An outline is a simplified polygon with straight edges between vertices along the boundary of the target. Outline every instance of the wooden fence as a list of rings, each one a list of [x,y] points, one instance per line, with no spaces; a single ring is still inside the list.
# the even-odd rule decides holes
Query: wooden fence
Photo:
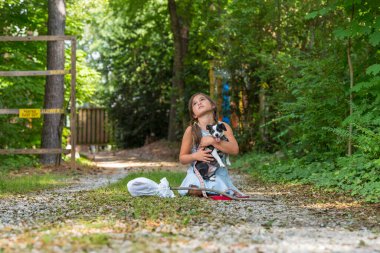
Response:
[[[79,108],[77,116],[77,145],[104,145],[109,143],[110,130],[108,120],[108,116],[106,110],[103,108]]]
[[[28,36],[24,37],[10,36],[0,36],[0,42],[13,42],[56,41],[71,41],[71,69],[67,70],[38,70],[40,71],[32,70],[0,71],[0,76],[5,77],[39,76],[63,75],[70,74],[71,76],[70,102],[71,106],[70,111],[71,145],[71,149],[67,150],[59,148],[22,149],[0,149],[0,154],[57,154],[57,164],[60,164],[60,154],[65,153],[71,153],[71,160],[73,168],[77,165],[75,164],[76,134],[76,61],[76,46],[77,42],[75,36],[60,36],[49,35],[45,36]],[[29,118],[40,117],[41,114],[64,114],[64,108],[27,108],[23,109],[17,108],[12,109],[4,108],[0,108],[0,114],[19,114],[19,116]]]

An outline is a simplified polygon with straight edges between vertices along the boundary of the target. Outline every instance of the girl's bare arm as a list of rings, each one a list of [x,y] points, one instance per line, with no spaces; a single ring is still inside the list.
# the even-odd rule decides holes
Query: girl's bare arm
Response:
[[[213,160],[213,156],[209,153],[212,151],[207,151],[203,149],[199,149],[196,153],[191,153],[193,142],[192,138],[191,127],[189,126],[186,130],[183,137],[179,156],[179,160],[181,164],[187,164],[191,163],[196,160],[201,161],[209,162]]]

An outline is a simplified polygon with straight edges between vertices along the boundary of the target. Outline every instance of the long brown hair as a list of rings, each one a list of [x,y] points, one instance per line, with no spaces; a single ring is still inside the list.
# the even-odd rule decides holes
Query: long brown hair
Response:
[[[190,117],[190,125],[192,130],[193,144],[198,149],[202,136],[201,128],[200,127],[198,123],[198,120],[194,118],[193,106],[193,101],[195,96],[200,95],[204,96],[214,107],[213,114],[214,122],[215,124],[218,120],[217,110],[217,106],[215,102],[207,95],[203,93],[194,93],[189,100],[188,107],[188,109]]]

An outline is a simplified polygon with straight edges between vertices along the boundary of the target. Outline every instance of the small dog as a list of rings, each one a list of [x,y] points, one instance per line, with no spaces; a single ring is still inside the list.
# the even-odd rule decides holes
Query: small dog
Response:
[[[231,165],[228,154],[224,154],[224,153],[216,149],[214,146],[211,145],[206,147],[206,149],[211,150],[212,150],[211,154],[215,159],[215,161],[209,164],[205,162],[203,162],[197,161],[195,165],[195,166],[205,180],[213,180],[214,178],[215,173],[216,169],[216,163],[219,164],[219,167],[225,167],[225,165],[222,160],[220,156],[226,156],[226,161],[227,165]],[[207,125],[206,129],[208,130],[211,135],[212,136],[219,141],[221,140],[228,141],[229,141],[227,137],[224,135],[224,131],[228,131],[227,130],[224,124],[220,122],[216,123],[218,124],[212,125]]]
[[[207,125],[206,128],[209,132],[218,142],[221,140],[229,142],[227,141],[229,141],[227,137],[224,135],[224,131],[228,131],[227,130],[225,126],[222,122],[218,122],[217,124],[213,125]],[[228,154],[225,154],[215,148],[211,145],[207,147],[209,149],[213,151],[211,153],[218,163],[220,167],[225,167],[225,165],[222,160],[221,161],[220,155],[225,155],[226,157],[226,161],[227,165],[231,165]]]

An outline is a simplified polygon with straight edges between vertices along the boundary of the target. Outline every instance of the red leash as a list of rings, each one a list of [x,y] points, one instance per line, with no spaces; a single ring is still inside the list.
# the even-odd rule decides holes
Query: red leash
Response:
[[[193,168],[194,172],[196,175],[200,183],[200,188],[205,188],[204,180],[203,179],[198,170],[195,166],[195,164],[194,162]],[[203,197],[208,198],[207,194],[205,193],[207,192],[202,190],[202,193]],[[193,188],[191,189],[195,189],[197,188]]]

